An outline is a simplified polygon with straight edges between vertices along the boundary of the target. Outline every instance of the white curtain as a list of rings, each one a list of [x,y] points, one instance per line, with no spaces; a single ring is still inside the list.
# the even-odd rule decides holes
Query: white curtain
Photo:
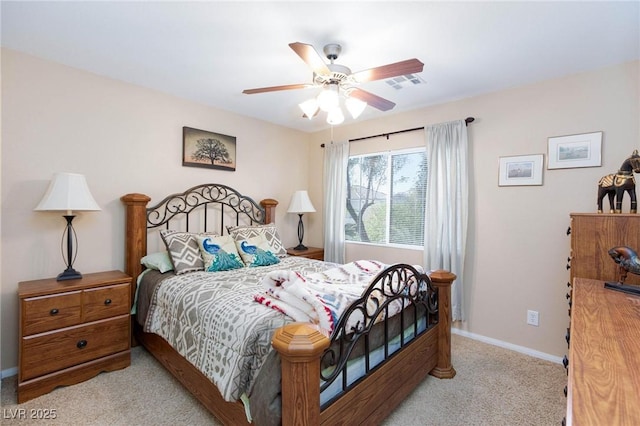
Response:
[[[324,154],[324,260],[330,262],[345,263],[345,239],[344,228],[345,224],[347,169],[349,154],[349,142],[333,142],[326,144]]]
[[[464,284],[464,276],[463,272],[467,234],[468,212],[468,189],[469,185],[468,164],[468,140],[465,120],[459,120],[425,127],[426,135],[426,147],[428,164],[427,203],[425,222],[425,241],[424,258],[426,270],[443,269],[453,272],[457,277],[452,286],[452,316],[454,321],[465,319],[463,294]]]

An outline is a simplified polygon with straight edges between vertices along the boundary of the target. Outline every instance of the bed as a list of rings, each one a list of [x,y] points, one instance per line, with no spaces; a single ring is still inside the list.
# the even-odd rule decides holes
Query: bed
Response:
[[[237,237],[237,230],[263,231],[273,225],[277,200],[265,199],[258,203],[228,186],[217,184],[203,184],[169,196],[149,208],[150,197],[136,193],[121,196],[126,212],[126,272],[134,278],[132,300],[139,300],[133,326],[134,344],[141,344],[205,406],[222,424],[293,425],[378,424],[429,374],[439,378],[453,378],[456,372],[451,363],[450,287],[456,275],[446,271],[422,272],[419,267],[403,264],[383,265],[372,262],[340,265],[283,255],[274,264],[213,272],[195,270],[184,273],[149,270],[141,262],[155,255],[163,247],[157,234],[198,233],[201,245],[208,235]],[[199,348],[206,347],[216,354],[211,338],[184,334],[193,328],[197,334],[206,329],[227,336],[230,331],[201,322],[185,331],[174,327],[176,320],[167,319],[159,306],[180,300],[183,318],[189,318],[201,311],[208,321],[219,316],[224,309],[214,305],[225,299],[242,300],[238,312],[251,309],[245,316],[265,315],[272,329],[264,330],[262,324],[256,341],[268,340],[269,347],[249,351],[258,361],[245,360],[243,364],[251,364],[250,378],[235,379],[248,387],[232,391],[217,385],[216,366],[209,370],[202,368],[214,362]],[[248,302],[247,285],[257,289],[271,277],[285,276],[303,280],[303,285],[321,283],[337,271],[363,277],[364,291],[334,314],[330,327],[293,320],[257,297]],[[196,299],[184,289],[199,288],[211,307],[200,309],[189,307],[185,301]],[[207,344],[191,345],[192,340],[203,340]],[[163,293],[169,302],[158,301]],[[237,316],[226,322],[239,323]],[[264,413],[275,406],[275,414]],[[355,275],[348,268],[360,268]],[[166,313],[179,308],[166,307]],[[211,279],[219,281],[209,288]],[[256,331],[246,331],[255,338]]]

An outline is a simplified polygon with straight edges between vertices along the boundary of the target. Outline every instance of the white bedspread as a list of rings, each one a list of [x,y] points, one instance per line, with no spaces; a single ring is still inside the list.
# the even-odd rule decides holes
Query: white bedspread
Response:
[[[359,298],[379,273],[385,269],[387,265],[373,261],[362,260],[343,265],[320,272],[304,275],[297,271],[287,270],[279,270],[270,272],[260,281],[265,290],[255,295],[255,300],[264,305],[284,313],[297,321],[316,323],[327,336],[332,333],[338,320],[346,308]],[[347,324],[348,329],[356,324]],[[396,313],[398,309],[391,312],[390,316]],[[356,315],[351,320],[356,321]]]

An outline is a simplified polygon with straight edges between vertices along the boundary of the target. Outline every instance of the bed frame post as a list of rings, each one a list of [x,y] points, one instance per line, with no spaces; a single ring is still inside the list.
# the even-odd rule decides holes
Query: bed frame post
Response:
[[[134,279],[134,283],[138,276],[142,271],[141,258],[146,255],[147,241],[147,224],[146,207],[151,198],[143,194],[136,193],[132,193],[121,196],[121,201],[125,204],[126,208],[125,218],[126,222],[125,249],[125,272]],[[135,285],[132,285],[132,292],[135,292]],[[133,303],[135,293],[133,293],[131,299]]]
[[[265,209],[265,217],[264,224],[275,223],[275,211],[277,204],[278,206],[278,201],[274,199],[264,199],[260,201],[260,205]]]
[[[438,306],[439,312],[438,335],[438,358],[436,367],[429,374],[441,379],[446,378],[453,378],[456,373],[451,362],[451,286],[456,277],[456,275],[448,271],[442,270],[436,270],[429,274],[433,286],[438,289]]]
[[[307,323],[292,323],[276,330],[272,342],[273,347],[279,352],[281,359],[282,381],[281,389],[282,403],[282,426],[299,425],[320,425],[320,356],[328,347],[330,343],[329,339],[319,332],[317,327]]]

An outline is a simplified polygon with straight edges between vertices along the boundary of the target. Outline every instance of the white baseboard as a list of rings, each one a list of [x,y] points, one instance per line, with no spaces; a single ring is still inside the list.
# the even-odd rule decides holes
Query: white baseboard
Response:
[[[473,333],[453,327],[452,328],[452,333],[473,339],[489,344],[507,349],[537,358],[560,364],[562,364],[562,358],[521,346],[502,341],[497,339],[491,338]]]
[[[18,374],[18,368],[16,367],[12,367],[14,368],[11,368],[0,371],[0,379],[2,379],[10,377]]]

